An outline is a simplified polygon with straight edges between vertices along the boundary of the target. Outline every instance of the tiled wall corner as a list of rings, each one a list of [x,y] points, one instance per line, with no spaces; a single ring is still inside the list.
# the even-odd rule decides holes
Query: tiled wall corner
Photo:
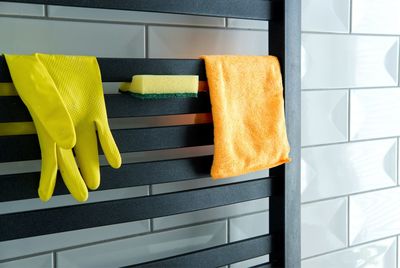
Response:
[[[400,212],[396,206],[400,195],[398,184],[400,119],[399,78],[399,67],[400,3],[396,0],[302,0],[302,133],[302,174],[301,179],[302,201],[302,248],[302,268],[339,267],[349,268],[358,267],[391,268],[397,265],[397,236],[400,232]],[[322,208],[328,203],[336,204],[340,200],[348,200],[342,210],[332,209],[318,212],[318,208]],[[333,221],[340,215],[347,218],[347,225]],[[320,225],[307,235],[304,225],[307,221],[307,226]],[[326,233],[316,235],[315,230],[325,230]]]

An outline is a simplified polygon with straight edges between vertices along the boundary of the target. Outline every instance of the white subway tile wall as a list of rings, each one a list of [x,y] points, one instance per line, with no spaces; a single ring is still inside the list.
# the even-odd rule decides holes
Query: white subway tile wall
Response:
[[[398,207],[400,200],[400,190],[398,181],[400,121],[399,54],[400,19],[400,2],[396,0],[302,0],[302,161],[301,189],[302,193],[302,268],[366,268],[400,268],[400,263],[397,256],[400,252],[397,236],[400,234],[400,211]]]
[[[400,5],[397,0],[302,0],[302,83],[302,136],[303,153],[302,162],[302,202],[302,224],[303,268],[332,267],[375,267],[390,268],[396,266],[396,254],[400,250],[395,237],[400,234],[398,203],[398,145],[399,129],[397,104],[399,97],[399,67]],[[107,57],[197,58],[201,54],[233,54],[263,55],[268,52],[267,23],[233,19],[61,7],[1,2],[0,7],[0,53],[27,53],[38,52],[93,55]],[[268,232],[268,225],[261,224],[267,217],[268,201],[262,200],[215,209],[137,222],[0,243],[0,267],[40,266],[41,262],[58,267],[100,267],[108,264],[119,265],[132,264],[131,260],[140,261],[219,244]],[[210,186],[209,178],[185,182],[151,186],[152,194]],[[0,165],[0,173],[4,174],[17,167],[21,171],[39,169],[39,161]],[[11,208],[1,207],[2,213],[43,208],[35,201],[14,202]],[[267,170],[244,177],[233,178],[231,182],[258,178],[268,175]],[[267,256],[250,261],[231,265],[231,267],[244,267],[262,262]],[[182,154],[210,154],[212,147],[195,150],[190,149]],[[59,196],[50,206],[68,205],[71,201]],[[117,199],[136,194],[128,189],[119,193]],[[103,193],[96,197],[106,201],[110,198],[109,193]],[[52,259],[51,251],[56,252],[58,258]],[[115,85],[107,88],[107,92],[113,92]],[[178,249],[170,251],[171,244]],[[134,155],[124,158],[134,160]],[[217,181],[221,184],[230,182]]]
[[[302,30],[305,31],[331,32],[344,33],[348,33],[350,29],[350,0],[327,0],[323,1],[317,0],[302,0]]]
[[[400,6],[400,2],[396,0],[353,0],[353,21],[352,28],[354,33],[381,34],[400,35],[400,18],[399,14]]]
[[[196,226],[157,233],[104,243],[80,248],[62,251],[57,253],[57,259],[58,267],[67,268],[77,268],[84,267],[88,268],[111,267],[118,267],[130,265],[161,258],[219,245],[227,242],[227,225],[225,221],[221,221],[202,225]]]
[[[353,90],[351,93],[350,118],[351,116],[350,135],[350,140],[370,139],[374,138],[400,136],[400,117],[394,116],[395,115],[400,114],[400,88],[379,88],[381,89]]]
[[[6,262],[2,263],[0,263],[0,268],[20,268],[24,267],[35,268],[53,268],[53,255],[51,254],[45,254],[47,255],[43,255],[32,257],[30,257],[13,261]]]
[[[302,268],[368,268],[396,268],[396,238],[389,238],[389,239],[377,241],[360,246],[353,247],[329,254],[305,260],[302,263]]]
[[[263,55],[268,53],[267,22],[209,17],[67,7],[18,4],[7,2],[0,2],[0,53],[31,53],[35,52],[94,55],[102,57],[161,58],[197,58],[202,54],[236,54]],[[128,265],[227,243],[229,238],[233,241],[267,233],[269,200],[265,198],[236,204],[188,213],[134,222],[15,240],[0,243],[0,267],[84,267],[112,267]],[[92,193],[89,202],[102,201],[173,192],[258,179],[269,176],[268,169],[246,175],[215,181],[208,177],[188,181],[127,188]],[[36,199],[8,202],[0,205],[0,214],[64,206],[76,204],[69,196],[56,196],[46,205]],[[213,151],[212,145],[194,148],[172,149],[165,152],[123,154],[124,163],[136,161],[138,157],[146,157],[151,160],[176,158],[189,156],[210,155]],[[40,170],[40,161],[19,162],[0,164],[0,174],[6,174],[12,171],[24,172]],[[260,264],[269,260],[267,255],[235,264],[230,267],[243,267]],[[106,83],[105,92],[118,94],[117,89],[118,83]],[[164,118],[156,122],[160,124],[169,123]],[[111,121],[111,126],[118,126],[118,122]],[[104,156],[99,159],[104,164]]]
[[[386,139],[351,143],[346,143],[305,148],[302,149],[302,174],[301,178],[302,200],[303,202],[338,196],[397,185],[397,139]]]
[[[302,89],[309,89],[347,88],[352,87],[366,87],[397,86],[398,82],[398,37],[386,36],[340,35],[317,34],[303,33],[302,38]]]
[[[301,144],[305,146],[338,142],[346,142],[348,139],[347,135],[348,133],[348,94],[347,90],[339,90],[335,91],[309,91],[301,93],[302,101],[302,108],[301,113],[302,121]]]
[[[347,198],[338,198],[332,200],[324,201],[302,205],[301,236],[302,237],[301,244],[301,254],[303,258],[343,248],[347,245]]]

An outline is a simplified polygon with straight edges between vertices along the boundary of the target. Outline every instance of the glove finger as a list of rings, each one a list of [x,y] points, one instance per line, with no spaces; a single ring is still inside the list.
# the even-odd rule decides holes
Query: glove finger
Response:
[[[110,130],[107,121],[104,125],[100,122],[96,121],[96,125],[98,133],[98,135],[102,149],[108,162],[113,168],[118,168],[121,166],[121,162],[122,162],[120,153]]]
[[[84,127],[80,127],[76,129],[77,139],[76,145],[74,149],[82,176],[85,181],[88,188],[94,190],[98,188],[100,184],[99,158],[98,155],[97,140],[95,127],[94,123],[88,125]]]
[[[56,147],[58,164],[59,164],[59,168],[65,184],[73,197],[78,201],[83,202],[88,199],[88,190],[80,173],[71,149],[64,149],[60,147]]]
[[[39,186],[38,191],[39,197],[42,201],[46,202],[52,197],[54,190],[56,182],[57,170],[57,162],[56,145],[45,132],[42,127],[37,124],[36,127],[38,135],[41,152],[41,158],[42,156],[41,165],[41,172]]]
[[[61,97],[51,77],[41,62],[33,56],[5,55],[6,60],[16,89],[20,97],[28,108],[31,115],[35,117],[35,121],[39,121],[46,132],[57,145],[70,150],[75,144],[76,138],[73,123],[64,102]]]

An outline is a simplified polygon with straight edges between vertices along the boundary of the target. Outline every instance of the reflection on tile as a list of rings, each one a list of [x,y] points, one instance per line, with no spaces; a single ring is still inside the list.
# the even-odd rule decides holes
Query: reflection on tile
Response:
[[[347,141],[348,111],[348,94],[346,90],[340,90],[336,91],[312,91],[302,92],[301,123],[301,142],[302,146],[314,145],[319,144]]]
[[[35,52],[86,55],[92,55],[104,57],[144,57],[144,26],[112,24],[83,22],[61,21],[50,21],[33,19],[13,18],[0,18],[0,37],[1,35],[0,52],[4,53],[26,54]]]
[[[302,34],[302,89],[309,89],[339,88],[360,87],[396,86],[398,79],[398,37],[377,36],[337,35],[315,34]]]
[[[189,25],[203,26],[222,27],[226,26],[224,18],[209,17],[201,16],[195,16],[172,14],[149,12],[114,10],[105,9],[85,8],[54,6],[48,6],[48,16],[52,17],[77,19],[94,20],[113,21],[126,22],[134,22],[144,24],[144,23],[149,24],[153,23],[162,24]]]
[[[18,212],[35,210],[51,208],[75,205],[81,204],[75,200],[70,194],[67,195],[53,196],[50,202],[43,203],[39,198],[32,199],[28,199],[6,202],[0,202],[0,215],[3,214]],[[88,200],[84,203],[91,203],[105,201],[110,200],[114,200],[144,196],[149,194],[148,186],[140,186],[136,187],[130,187],[115,189],[99,191],[90,191]]]
[[[268,48],[267,34],[263,31],[228,30],[220,29],[212,29],[192,28],[186,27],[182,28],[174,27],[166,27],[150,26],[148,34],[149,44],[149,57],[154,58],[197,58],[201,55],[212,54],[233,54],[256,55],[263,55],[267,54]]]
[[[62,268],[87,267],[85,268],[96,267],[118,267],[130,265],[184,253],[190,251],[198,250],[222,244],[226,242],[226,221],[218,222],[185,228],[164,232],[141,236],[80,248],[73,249],[57,253],[57,259],[58,267]]]
[[[209,177],[201,179],[196,179],[184,181],[158,184],[152,185],[152,194],[158,194],[179,191],[200,188],[204,187],[222,185],[234,183],[243,181],[247,181],[255,179],[264,178],[269,176],[269,170],[262,170],[260,171],[252,172],[245,175],[238,176],[226,178],[224,179],[214,180]]]
[[[3,263],[0,263],[0,268],[21,268],[25,267],[34,268],[49,268],[53,267],[53,263],[52,254],[45,254],[47,255],[43,255],[27,258],[17,260]]]
[[[350,0],[327,0],[323,1],[317,0],[302,0],[302,31],[312,31],[333,32],[348,33],[349,31],[350,2]]]
[[[5,2],[6,3],[2,2],[0,4],[0,15],[17,15],[40,16],[44,16],[44,5],[32,4],[17,3]]]
[[[265,255],[263,256],[262,256],[248,260],[243,261],[241,262],[235,263],[230,265],[230,268],[239,268],[250,267],[258,265],[269,262],[269,255]]]
[[[40,236],[8,241],[4,242],[0,242],[0,259],[6,259],[43,252],[90,243],[104,241],[104,240],[133,235],[150,231],[150,221],[146,220],[141,221],[132,222],[101,227],[91,228],[49,235]]]
[[[269,233],[269,212],[263,212],[261,213],[233,218],[229,220],[229,238],[230,242],[232,242],[249,238],[262,235]]]
[[[268,30],[268,21],[258,20],[252,20],[240,19],[228,18],[227,21],[227,26],[230,28],[234,28],[251,29],[255,29]]]
[[[154,230],[158,230],[163,229],[179,226],[208,221],[222,219],[242,214],[252,213],[265,210],[269,208],[269,202],[268,198],[261,199],[224,206],[192,212],[169,216],[157,218],[153,219],[153,226]]]
[[[355,247],[350,248],[333,253],[314,258],[309,259],[302,261],[302,268],[368,268],[396,268],[396,242],[395,238],[388,239]]]
[[[372,0],[368,1],[362,0],[353,0],[352,6],[352,32],[357,33],[365,33],[388,34],[400,34],[400,18],[399,14],[400,6],[400,2],[397,0]]]
[[[396,185],[397,169],[397,144],[396,139],[388,139],[384,140],[370,141],[306,148],[302,149],[302,173],[301,178],[302,200],[304,202],[353,193],[387,187]]]
[[[383,190],[352,196],[350,196],[350,216],[349,220],[350,226],[349,232],[351,245],[357,244],[398,234],[400,233],[400,188],[394,188],[392,189]]]
[[[381,89],[353,90],[351,93],[351,106],[350,115],[351,119],[350,134],[352,140],[397,136],[400,136],[400,117],[394,115],[400,114],[400,88]]]
[[[302,205],[301,210],[301,254],[303,258],[346,247],[347,235],[347,198],[339,198],[337,199]]]

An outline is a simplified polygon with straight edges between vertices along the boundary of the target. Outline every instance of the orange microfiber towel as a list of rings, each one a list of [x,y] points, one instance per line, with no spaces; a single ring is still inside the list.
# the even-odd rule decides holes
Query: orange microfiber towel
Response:
[[[211,171],[211,175],[214,179],[240,175],[253,171],[270,168],[290,161],[289,154],[290,149],[286,132],[284,113],[283,88],[278,58],[271,56],[201,56],[205,60],[206,72],[209,86],[214,126],[214,157]]]

